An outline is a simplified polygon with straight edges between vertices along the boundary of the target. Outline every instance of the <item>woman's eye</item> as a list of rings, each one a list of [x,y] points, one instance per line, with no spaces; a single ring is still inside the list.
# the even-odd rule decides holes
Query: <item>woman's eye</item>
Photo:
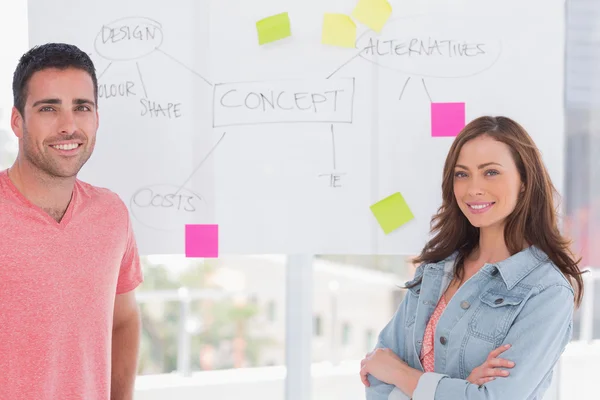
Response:
[[[487,170],[486,173],[486,175],[490,176],[494,176],[499,174],[499,172],[495,170]]]
[[[466,177],[466,173],[462,172],[463,171],[457,171],[459,172],[455,172],[455,177],[458,178]]]

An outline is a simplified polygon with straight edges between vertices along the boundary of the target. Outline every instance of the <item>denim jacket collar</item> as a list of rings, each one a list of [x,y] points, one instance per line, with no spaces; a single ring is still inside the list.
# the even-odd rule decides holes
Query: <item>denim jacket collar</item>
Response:
[[[481,269],[490,275],[497,268],[502,279],[509,290],[513,288],[524,278],[542,264],[548,261],[547,255],[535,246],[530,246],[500,262],[491,264],[486,263]],[[427,268],[432,272],[452,274],[454,267],[454,262],[459,252],[454,252],[451,256],[439,262],[427,265]]]
[[[509,290],[513,288],[524,278],[541,265],[548,261],[548,258],[546,254],[535,246],[531,246],[499,262],[492,265],[499,269],[498,270],[506,285]]]

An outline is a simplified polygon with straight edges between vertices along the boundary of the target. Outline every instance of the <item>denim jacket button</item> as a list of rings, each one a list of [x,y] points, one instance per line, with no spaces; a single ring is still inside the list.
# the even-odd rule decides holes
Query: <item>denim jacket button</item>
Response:
[[[420,289],[417,289],[416,292],[416,294],[420,294]]]
[[[467,301],[462,301],[461,304],[461,308],[465,310],[468,310],[466,309],[470,308],[470,303]]]
[[[492,276],[496,276],[499,272],[497,268],[495,268],[491,273]]]
[[[497,304],[502,304],[504,300],[501,298],[499,298],[495,300],[494,303]]]
[[[442,345],[446,345],[447,341],[447,339],[443,336],[441,337],[440,338],[440,342]]]

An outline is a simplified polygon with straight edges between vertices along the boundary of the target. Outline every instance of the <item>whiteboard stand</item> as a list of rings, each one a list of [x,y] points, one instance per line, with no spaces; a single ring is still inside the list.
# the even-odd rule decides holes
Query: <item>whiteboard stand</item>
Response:
[[[310,400],[312,396],[311,384],[312,380],[311,374],[312,354],[312,317],[313,255],[289,255],[287,259],[286,284],[286,338],[285,342],[286,354],[285,400]]]

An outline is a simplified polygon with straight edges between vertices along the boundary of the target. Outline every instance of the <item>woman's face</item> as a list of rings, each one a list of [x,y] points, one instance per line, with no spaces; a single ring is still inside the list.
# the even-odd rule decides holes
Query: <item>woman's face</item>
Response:
[[[454,195],[461,210],[473,226],[480,228],[495,226],[502,227],[505,220],[515,208],[522,186],[520,176],[508,145],[495,140],[487,135],[482,135],[465,143],[460,152],[454,171]]]

